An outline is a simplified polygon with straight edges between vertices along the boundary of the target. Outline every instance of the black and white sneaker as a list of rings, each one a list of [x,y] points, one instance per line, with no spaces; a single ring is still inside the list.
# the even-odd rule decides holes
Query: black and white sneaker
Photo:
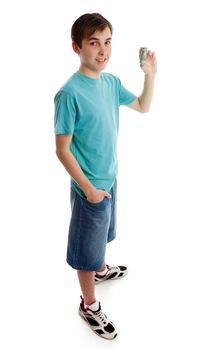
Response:
[[[107,268],[107,271],[105,275],[104,276],[100,275],[96,272],[95,273],[95,284],[97,284],[104,281],[109,280],[113,280],[118,279],[127,275],[128,271],[127,267],[125,266],[110,266],[106,264]]]
[[[113,339],[117,336],[117,332],[113,324],[102,311],[101,308],[100,302],[97,304],[99,305],[97,310],[95,311],[91,310],[89,305],[86,309],[84,305],[84,300],[82,296],[81,297],[81,301],[79,309],[79,314],[88,324],[95,333],[100,336],[106,339],[112,340]]]

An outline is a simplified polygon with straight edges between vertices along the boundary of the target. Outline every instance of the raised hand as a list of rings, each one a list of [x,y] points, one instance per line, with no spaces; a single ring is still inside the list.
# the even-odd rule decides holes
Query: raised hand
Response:
[[[147,75],[155,75],[157,71],[157,64],[156,57],[154,51],[152,53],[150,50],[147,52],[147,56],[144,64],[140,64],[141,69],[142,69],[146,76]]]

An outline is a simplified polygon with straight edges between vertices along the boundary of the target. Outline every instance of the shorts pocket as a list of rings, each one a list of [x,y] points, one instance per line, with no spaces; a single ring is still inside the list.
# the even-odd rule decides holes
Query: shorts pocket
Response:
[[[90,205],[95,206],[101,204],[105,201],[106,197],[105,196],[102,200],[96,203],[94,203],[90,202],[87,198],[84,198],[84,201],[88,203]]]

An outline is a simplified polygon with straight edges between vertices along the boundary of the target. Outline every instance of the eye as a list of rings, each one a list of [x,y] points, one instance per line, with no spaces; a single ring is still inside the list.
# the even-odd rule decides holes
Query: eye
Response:
[[[90,45],[92,46],[96,46],[97,44],[97,42],[91,42]]]
[[[109,40],[107,41],[106,42],[107,45],[111,45],[111,41]]]

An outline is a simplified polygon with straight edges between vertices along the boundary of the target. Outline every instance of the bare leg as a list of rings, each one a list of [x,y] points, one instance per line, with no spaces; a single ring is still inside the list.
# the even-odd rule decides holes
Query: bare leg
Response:
[[[85,271],[79,270],[77,271],[80,285],[85,303],[85,304],[89,305],[95,302],[96,300],[95,296],[94,277],[94,272],[92,271]]]
[[[92,271],[87,271],[79,270],[77,271],[80,285],[85,303],[85,304],[89,305],[95,302],[96,300],[95,294],[94,279],[94,272]],[[99,272],[104,271],[106,267],[105,261],[97,272],[98,271]]]

